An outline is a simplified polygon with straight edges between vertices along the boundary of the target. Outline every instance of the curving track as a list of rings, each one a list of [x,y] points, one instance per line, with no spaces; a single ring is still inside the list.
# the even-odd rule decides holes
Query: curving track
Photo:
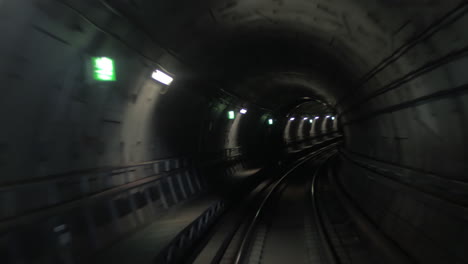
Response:
[[[226,215],[219,223],[211,239],[195,259],[194,263],[303,263],[345,263],[350,261],[340,237],[355,233],[346,229],[343,233],[343,228],[334,228],[341,224],[341,214],[328,215],[327,205],[336,210],[335,199],[330,199],[330,193],[325,189],[318,187],[324,181],[329,182],[326,178],[326,163],[337,154],[337,143],[327,145],[307,155],[291,166],[287,171],[260,184],[237,208]],[[321,203],[322,192],[328,204]],[[335,229],[340,229],[342,234],[338,234]]]

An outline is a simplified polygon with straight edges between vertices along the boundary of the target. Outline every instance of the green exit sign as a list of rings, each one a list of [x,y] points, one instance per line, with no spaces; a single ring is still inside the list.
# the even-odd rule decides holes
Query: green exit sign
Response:
[[[102,81],[116,81],[115,65],[113,60],[109,58],[105,57],[94,57],[92,58],[93,66],[93,76],[95,80]]]

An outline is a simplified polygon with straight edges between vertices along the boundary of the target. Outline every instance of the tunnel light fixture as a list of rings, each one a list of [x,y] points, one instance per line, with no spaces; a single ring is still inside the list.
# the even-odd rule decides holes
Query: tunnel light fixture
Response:
[[[288,120],[293,121],[296,119],[293,117],[292,117]]]
[[[229,111],[228,114],[228,118],[231,120],[235,119],[235,112],[233,111]]]
[[[315,118],[316,120],[319,119],[319,116],[316,116]]]
[[[304,117],[303,120],[308,120],[308,117]]]
[[[270,118],[269,120],[268,118],[268,123],[269,125],[273,125],[274,124],[274,120]]]
[[[95,80],[100,81],[116,81],[115,65],[114,61],[110,58],[106,57],[94,57],[92,58],[93,66],[93,76]]]
[[[173,78],[167,74],[159,70],[157,70],[153,72],[152,77],[155,80],[161,83],[166,85],[170,85],[173,81]]]
[[[244,109],[244,108],[240,110],[241,115],[242,114],[246,114],[247,113],[247,109]]]
[[[313,123],[313,119],[311,119],[310,118],[309,123]]]
[[[333,120],[335,120],[335,117],[333,116],[330,118]]]
[[[329,114],[328,116],[327,114],[326,118],[330,118]]]

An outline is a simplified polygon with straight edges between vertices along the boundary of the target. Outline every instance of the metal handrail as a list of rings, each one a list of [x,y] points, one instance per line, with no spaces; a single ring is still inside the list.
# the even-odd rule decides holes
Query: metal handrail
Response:
[[[177,160],[186,160],[186,157],[181,157],[177,158],[167,158],[130,164],[118,166],[99,167],[73,171],[64,173],[54,174],[49,175],[40,177],[21,180],[0,182],[0,190],[11,188],[15,188],[21,186],[32,184],[45,183],[51,181],[57,181],[62,179],[66,179],[78,177],[89,174],[98,174],[95,176],[100,177],[105,175],[100,173],[106,173],[115,171],[145,166],[148,165],[152,165],[163,162]]]
[[[13,227],[32,221],[53,215],[58,212],[62,212],[90,202],[94,200],[106,197],[158,181],[171,175],[190,170],[189,164],[186,157],[181,157],[177,158],[170,158],[160,159],[121,166],[113,166],[80,170],[71,172],[52,175],[35,179],[31,179],[0,184],[0,191],[22,188],[48,188],[48,186],[53,186],[63,181],[73,183],[75,180],[77,184],[88,186],[88,182],[90,178],[100,178],[133,172],[134,168],[158,164],[165,162],[180,161],[178,168],[173,169],[164,167],[157,169],[150,167],[153,171],[142,177],[132,181],[117,185],[100,187],[94,190],[82,190],[75,195],[72,199],[66,199],[60,200],[55,203],[45,203],[33,208],[25,208],[16,212],[10,216],[7,216],[0,220],[0,233],[4,232]],[[241,148],[231,148],[237,150]],[[40,185],[36,187],[34,185]]]
[[[178,172],[187,170],[184,168],[182,169],[178,169],[151,176],[132,182],[99,192],[61,203],[55,205],[27,211],[22,214],[13,216],[5,219],[0,220],[0,233],[6,232],[11,229],[11,228],[55,215],[61,212],[69,210],[91,202],[105,198],[109,196],[124,192],[128,190],[132,189],[158,181],[177,173]]]

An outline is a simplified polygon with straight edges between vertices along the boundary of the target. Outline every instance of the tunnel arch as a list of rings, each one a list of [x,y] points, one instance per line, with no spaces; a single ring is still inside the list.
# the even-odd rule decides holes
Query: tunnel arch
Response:
[[[0,2],[3,38],[0,42],[3,57],[1,78],[5,88],[1,100],[0,162],[3,175],[1,179],[1,222],[8,228],[11,219],[32,215],[37,210],[57,206],[82,194],[71,187],[58,188],[55,182],[78,189],[79,180],[68,175],[166,159],[156,163],[153,171],[179,169],[188,164],[196,164],[189,172],[195,178],[203,173],[211,174],[205,186],[212,186],[229,181],[234,168],[247,167],[246,160],[255,160],[256,165],[282,157],[291,137],[295,148],[304,140],[331,132],[343,132],[344,143],[338,171],[341,182],[348,194],[383,233],[415,260],[425,263],[467,261],[463,248],[468,237],[457,233],[466,226],[466,203],[467,139],[466,74],[467,34],[466,1],[193,1],[166,1],[120,0],[85,1],[7,0]],[[115,59],[117,82],[97,84],[86,71],[91,57],[104,56]],[[91,182],[93,187],[105,189],[145,179],[146,173],[127,173],[123,178]],[[152,80],[149,76],[157,68],[172,74],[175,82],[167,87]],[[47,238],[52,225],[60,222],[63,215],[57,214],[49,219],[42,219],[38,238]],[[128,197],[140,201],[147,189],[113,197],[119,206]],[[207,159],[229,161],[216,171],[200,169]],[[3,246],[13,237],[19,246],[26,240],[11,233],[0,240]],[[364,170],[362,163],[383,166],[388,172]],[[129,216],[123,220],[136,227],[144,220]],[[321,120],[311,126],[303,119],[319,115]],[[238,120],[234,128],[227,111],[235,111]],[[309,100],[318,100],[320,107],[303,104]],[[246,115],[238,115],[242,107],[249,109]],[[336,116],[332,126],[326,115]],[[289,118],[298,118],[288,129]],[[133,204],[119,207],[126,212]],[[275,124],[270,126],[265,121],[271,118]],[[99,202],[97,212],[106,207]],[[188,190],[178,189],[179,196]],[[292,136],[284,136],[285,128]]]

